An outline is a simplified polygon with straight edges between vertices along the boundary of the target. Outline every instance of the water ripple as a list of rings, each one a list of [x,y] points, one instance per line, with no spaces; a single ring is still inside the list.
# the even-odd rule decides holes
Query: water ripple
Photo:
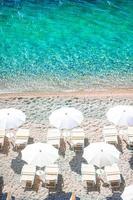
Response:
[[[133,53],[133,36],[132,38],[133,30],[133,1],[129,0],[70,0],[59,0],[61,1],[53,0],[54,1],[48,0],[4,0],[0,2],[0,60],[0,90],[6,91],[43,90],[43,91],[50,90],[57,90],[80,89],[114,87],[133,87],[133,61],[132,57]]]

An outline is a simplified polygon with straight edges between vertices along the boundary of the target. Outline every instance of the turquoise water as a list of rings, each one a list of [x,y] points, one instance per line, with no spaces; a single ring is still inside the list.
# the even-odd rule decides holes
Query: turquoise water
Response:
[[[2,0],[0,4],[0,92],[27,91],[46,91],[79,90],[93,89],[118,88],[133,87],[133,0],[100,0],[72,1],[64,0],[60,1],[40,0]]]

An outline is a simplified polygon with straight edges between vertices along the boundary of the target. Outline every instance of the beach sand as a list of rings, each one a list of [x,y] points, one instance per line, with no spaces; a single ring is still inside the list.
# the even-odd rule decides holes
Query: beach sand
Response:
[[[111,90],[113,91],[95,92],[88,92],[69,93],[55,94],[33,93],[5,94],[0,94],[0,108],[7,108],[12,107],[20,109],[26,113],[27,118],[26,123],[22,126],[30,129],[30,136],[34,139],[34,143],[39,141],[44,142],[46,141],[47,130],[49,126],[48,118],[52,111],[61,107],[62,106],[72,106],[78,109],[83,112],[84,116],[84,121],[82,125],[89,142],[103,141],[102,130],[103,126],[108,123],[105,113],[106,115],[107,110],[113,106],[121,104],[124,105],[133,105],[133,90]],[[20,175],[23,164],[24,164],[17,152],[13,151],[12,146],[11,147],[8,156],[4,154],[0,153],[0,176],[2,176],[4,181],[4,191],[12,190],[11,191],[16,200],[63,200],[61,199],[67,200],[70,192],[75,192],[78,197],[82,200],[97,200],[95,199],[103,200],[120,199],[120,194],[118,193],[112,197],[112,191],[107,187],[101,187],[100,193],[96,191],[90,192],[87,193],[86,185],[82,183],[81,178],[81,170],[82,155],[80,154],[77,155],[67,147],[65,157],[60,156],[59,163],[59,169],[63,179],[64,184],[61,192],[61,187],[59,184],[55,193],[49,194],[47,189],[43,187],[40,187],[37,193],[33,190],[29,191],[24,191],[20,182]],[[122,149],[123,153],[121,154],[120,159],[119,166],[124,180],[126,185],[133,184],[133,160],[130,152],[127,148],[125,143],[123,141],[122,145]],[[125,137],[124,135],[121,137]]]

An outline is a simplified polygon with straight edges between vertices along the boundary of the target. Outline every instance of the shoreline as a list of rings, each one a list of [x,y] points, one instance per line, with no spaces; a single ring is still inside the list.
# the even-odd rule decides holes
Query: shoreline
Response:
[[[4,93],[0,93],[0,99],[15,98],[26,98],[45,97],[43,98],[52,97],[77,97],[82,98],[80,97],[98,98],[115,97],[120,97],[125,96],[123,97],[133,98],[133,89],[129,89],[125,88],[127,89],[118,89],[100,90],[94,90],[78,91],[54,92],[24,92]]]

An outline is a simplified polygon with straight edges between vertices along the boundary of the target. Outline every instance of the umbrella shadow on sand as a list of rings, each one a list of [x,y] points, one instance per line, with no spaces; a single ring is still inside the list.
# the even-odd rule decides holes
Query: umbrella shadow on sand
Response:
[[[34,138],[33,137],[29,137],[28,142],[28,144],[33,144],[34,142]]]
[[[106,197],[106,200],[123,200],[121,197],[121,193],[117,192],[115,193],[113,193],[113,195],[109,197]]]
[[[129,164],[131,169],[133,170],[133,154],[132,156],[129,160]]]
[[[48,195],[48,197],[43,200],[70,200],[72,193],[71,192],[67,193],[63,192],[61,193],[56,193],[52,194],[52,193]],[[76,200],[80,200],[80,198],[76,196]]]
[[[24,165],[25,163],[26,165],[26,162],[22,160],[21,159],[21,154],[19,153],[17,157],[14,159],[12,159],[11,163],[11,167],[15,173],[20,174],[21,174],[21,171]]]
[[[84,142],[84,146],[87,147],[90,143],[89,144],[89,139],[85,137]]]
[[[73,158],[69,163],[72,171],[76,172],[76,173],[81,175],[81,167],[82,163],[87,163],[85,159],[82,157],[83,153],[84,152],[77,152],[75,156]]]
[[[3,176],[0,176],[0,195],[1,195],[4,187],[4,183]]]

